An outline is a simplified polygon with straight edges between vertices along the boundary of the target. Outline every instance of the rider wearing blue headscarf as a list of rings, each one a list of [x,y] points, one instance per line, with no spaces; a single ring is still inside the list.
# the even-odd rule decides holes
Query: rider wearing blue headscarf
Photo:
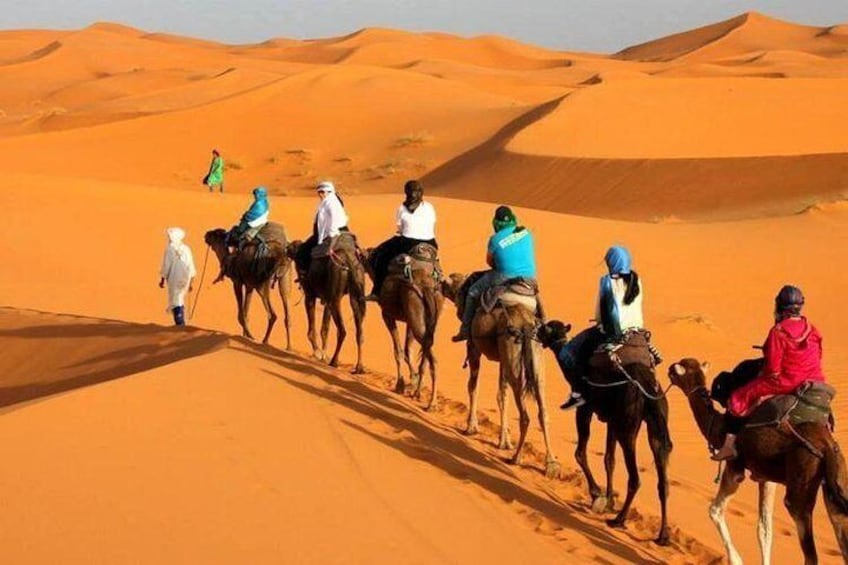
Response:
[[[586,404],[581,392],[584,383],[582,378],[592,354],[602,343],[619,341],[627,331],[643,328],[642,303],[642,285],[636,272],[632,270],[632,259],[628,250],[622,246],[614,246],[608,249],[604,258],[608,272],[600,280],[595,319],[596,324],[578,334],[571,340],[560,346],[559,351],[554,351],[561,369],[572,388],[571,396],[561,407],[564,411]]]

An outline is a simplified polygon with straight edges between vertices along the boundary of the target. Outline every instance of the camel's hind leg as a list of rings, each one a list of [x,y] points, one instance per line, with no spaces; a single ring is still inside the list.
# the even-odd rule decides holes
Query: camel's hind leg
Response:
[[[672,445],[667,424],[668,405],[665,399],[658,400],[646,400],[646,403],[656,403],[652,405],[645,404],[646,416],[645,420],[647,425],[649,445],[654,459],[658,480],[657,486],[661,509],[661,524],[656,543],[662,546],[668,545],[670,541],[667,518],[668,479],[667,468]]]
[[[710,518],[715,524],[726,550],[728,562],[732,565],[742,565],[743,562],[741,556],[733,543],[726,520],[726,509],[729,501],[737,491],[740,484],[739,477],[739,473],[727,466],[721,476],[721,480],[718,492],[710,506],[709,511]]]
[[[250,333],[247,323],[246,307],[244,289],[244,284],[233,282],[233,289],[237,305],[237,316],[238,322],[242,329],[243,335],[245,337],[252,340],[253,337]]]
[[[593,475],[590,467],[588,463],[587,452],[587,448],[591,433],[591,422],[593,417],[593,413],[590,405],[586,404],[576,409],[576,424],[578,439],[574,455],[575,459],[583,473],[589,486],[589,490],[593,503],[593,509],[596,503],[601,497],[601,490]],[[608,439],[610,436],[610,431],[608,426]]]
[[[350,294],[350,304],[353,315],[357,351],[356,356],[356,363],[352,372],[355,374],[363,374],[365,371],[362,358],[362,354],[364,342],[364,331],[363,327],[366,310],[366,304],[364,298],[364,292],[361,291],[361,286],[365,283],[360,283],[352,288]],[[339,319],[341,319],[340,306],[337,310]]]
[[[329,330],[329,323],[331,316],[336,328],[337,336],[336,346],[332,357],[329,363],[331,367],[338,367],[340,351],[346,338],[347,332],[341,310],[340,298],[337,297],[330,302],[328,301],[325,305],[324,317],[322,321],[322,344],[326,349],[326,341]]]
[[[514,373],[508,376],[510,380],[510,385],[513,391],[515,400],[519,413],[519,439],[516,447],[516,451],[510,461],[511,463],[516,465],[520,463],[520,455],[525,443],[530,421],[529,411],[527,407],[525,397],[521,388],[515,381]]]
[[[614,474],[616,463],[616,456],[617,444],[615,436],[611,427],[607,424],[606,435],[606,441],[604,457],[604,465],[606,477],[606,492],[605,496],[599,498],[593,505],[593,510],[600,512],[614,512],[615,501],[614,486]]]
[[[504,365],[500,363],[499,368],[499,381],[497,401],[500,417],[499,449],[510,450],[514,448],[510,437],[508,415],[507,393],[509,385],[505,372]]]
[[[802,446],[795,450],[802,452],[797,457],[797,464],[793,466],[792,472],[787,474],[786,492],[784,502],[786,507],[796,524],[797,533],[805,560],[805,565],[813,565],[818,563],[813,530],[812,513],[816,503],[817,494],[821,484],[821,478],[817,477],[820,467],[814,459],[815,455],[807,451]]]
[[[545,382],[543,368],[543,362],[541,358],[541,349],[531,344],[525,344],[524,347],[531,347],[530,354],[533,359],[532,367],[526,367],[525,370],[535,370],[537,374],[535,375],[536,386],[534,387],[538,413],[539,422],[542,430],[546,452],[545,469],[545,473],[548,478],[558,478],[561,473],[561,466],[553,454],[550,443],[545,394]]]
[[[394,358],[395,356],[397,376],[394,391],[399,394],[405,393],[405,384],[402,370],[403,352],[403,347],[401,343],[397,322],[391,317],[384,312],[382,316],[385,324],[389,331],[392,338]]]
[[[640,480],[636,454],[636,439],[638,434],[639,426],[636,426],[632,429],[622,430],[620,424],[613,424],[614,430],[619,443],[622,448],[625,463],[628,473],[627,493],[623,507],[615,518],[607,521],[608,525],[618,528],[623,528],[633,501],[641,485]]]
[[[270,289],[271,279],[267,280],[259,290],[259,294],[262,300],[262,302],[268,316],[268,323],[265,335],[262,342],[264,344],[268,343],[271,333],[277,319],[277,316],[272,304],[270,297]]]
[[[433,350],[432,343],[430,343],[423,347],[421,361],[419,369],[419,390],[420,388],[420,382],[423,381],[424,366],[425,362],[429,365],[429,371],[431,378],[431,394],[430,401],[427,407],[428,411],[435,409],[437,405],[437,362]]]
[[[409,371],[411,383],[415,389],[415,397],[420,398],[421,380],[422,374],[421,370],[412,363],[412,347],[414,336],[409,322],[407,322],[406,327],[404,347],[404,359],[407,365]]]
[[[283,306],[284,323],[286,334],[286,350],[292,350],[291,336],[290,309],[289,301],[291,293],[291,283],[290,266],[287,266],[282,274],[278,279],[278,290]]]
[[[325,355],[323,349],[319,348],[317,327],[316,322],[316,304],[317,300],[316,296],[309,294],[305,294],[305,304],[308,326],[308,338],[313,351],[313,357],[321,361],[325,360]]]
[[[467,350],[467,359],[469,370],[469,377],[467,383],[467,390],[469,395],[468,416],[467,425],[465,433],[468,435],[478,434],[479,428],[477,413],[478,387],[478,383],[481,359],[481,353],[469,343]]]

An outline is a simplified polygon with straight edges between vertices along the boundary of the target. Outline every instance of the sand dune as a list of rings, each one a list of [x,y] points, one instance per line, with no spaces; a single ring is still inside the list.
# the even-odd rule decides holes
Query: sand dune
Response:
[[[553,413],[554,448],[567,470],[562,480],[545,480],[536,429],[523,467],[507,467],[495,446],[495,368],[484,367],[481,436],[465,439],[464,350],[447,339],[457,324],[448,308],[439,329],[440,410],[425,415],[417,402],[390,394],[390,343],[377,311],[369,305],[365,362],[372,373],[358,380],[295,355],[229,337],[237,328],[230,288],[210,285],[215,257],[208,265],[192,330],[173,332],[156,282],[165,226],[183,225],[202,269],[204,231],[231,225],[247,205],[249,189],[266,183],[272,195],[272,214],[297,239],[311,231],[315,181],[330,177],[345,195],[353,228],[365,246],[389,236],[402,182],[421,176],[439,212],[438,234],[446,270],[481,269],[493,202],[512,204],[537,237],[540,280],[550,314],[581,327],[591,315],[603,252],[612,242],[631,246],[646,287],[647,321],[667,359],[697,355],[723,368],[746,356],[767,330],[774,291],[787,281],[805,288],[810,316],[825,334],[825,372],[838,389],[848,383],[844,300],[846,248],[848,42],[845,26],[817,28],[746,15],[607,55],[547,50],[492,36],[474,37],[368,28],[348,35],[314,40],[273,39],[254,45],[228,45],[102,23],[74,31],[0,31],[0,207],[7,212],[0,227],[1,273],[0,433],[8,452],[0,475],[7,511],[0,528],[4,562],[205,562],[353,562],[487,562],[714,563],[724,553],[707,514],[715,473],[682,394],[671,391],[673,544],[661,549],[649,541],[657,526],[654,474],[647,466],[629,532],[613,532],[587,508],[585,488],[573,466],[573,415]],[[755,489],[747,484],[732,505],[731,528],[747,561],[756,559]],[[211,195],[199,184],[213,146],[225,154],[228,193]],[[801,559],[791,520],[777,508],[775,554],[791,563]],[[833,536],[819,510],[816,537],[825,560],[837,558]],[[549,407],[567,394],[552,357],[547,356]],[[296,304],[293,323],[295,349],[306,350],[302,304]],[[592,464],[600,471],[601,429],[591,442]],[[250,325],[257,330],[265,321],[255,305]],[[834,404],[843,419],[848,401],[841,393]]]

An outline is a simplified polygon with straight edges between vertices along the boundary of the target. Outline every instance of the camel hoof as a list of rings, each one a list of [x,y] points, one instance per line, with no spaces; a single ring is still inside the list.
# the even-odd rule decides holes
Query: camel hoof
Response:
[[[243,333],[243,337],[249,340],[254,341],[255,341],[254,335],[253,337],[252,334],[248,333]]]
[[[599,514],[603,514],[609,511],[609,507],[610,507],[612,503],[610,499],[603,495],[597,495],[593,500],[591,507],[592,512]]]
[[[338,368],[339,364],[337,359],[333,359],[328,363],[330,367],[337,368]]]
[[[319,361],[323,361],[325,360],[325,356],[323,352],[324,351],[316,350],[314,351],[313,352],[313,358]]]
[[[605,520],[608,526],[617,529],[626,529],[625,520],[623,519],[616,518],[614,519]]]
[[[667,531],[663,531],[658,537],[655,541],[657,545],[665,547],[670,545],[670,537]]]
[[[364,367],[360,366],[356,366],[351,372],[351,374],[358,375],[365,374],[365,371]]]
[[[510,450],[514,448],[514,446],[508,436],[505,436],[500,438],[498,446],[498,449],[505,450]]]
[[[398,380],[394,388],[394,392],[397,394],[404,394],[406,389],[406,386],[404,381],[400,380]]]
[[[519,454],[516,454],[507,460],[510,465],[519,465],[520,463],[520,456]]]
[[[561,473],[562,469],[560,463],[555,460],[551,460],[546,463],[545,474],[546,478],[553,479],[557,479],[561,477]]]
[[[475,424],[473,425],[469,424],[466,429],[464,433],[465,435],[469,436],[473,436],[478,434],[479,432],[478,426]]]
[[[269,339],[265,339],[262,341],[262,345],[268,345],[269,341]]]

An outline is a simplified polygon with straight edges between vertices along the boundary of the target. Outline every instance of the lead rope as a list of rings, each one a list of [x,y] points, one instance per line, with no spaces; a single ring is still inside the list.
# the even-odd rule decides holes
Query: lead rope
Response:
[[[211,246],[207,245],[207,248],[201,275],[200,285],[198,287],[198,291],[195,297],[194,303],[192,307],[191,311],[189,315],[189,320],[193,320],[197,306],[202,288],[208,261],[209,253]]]

